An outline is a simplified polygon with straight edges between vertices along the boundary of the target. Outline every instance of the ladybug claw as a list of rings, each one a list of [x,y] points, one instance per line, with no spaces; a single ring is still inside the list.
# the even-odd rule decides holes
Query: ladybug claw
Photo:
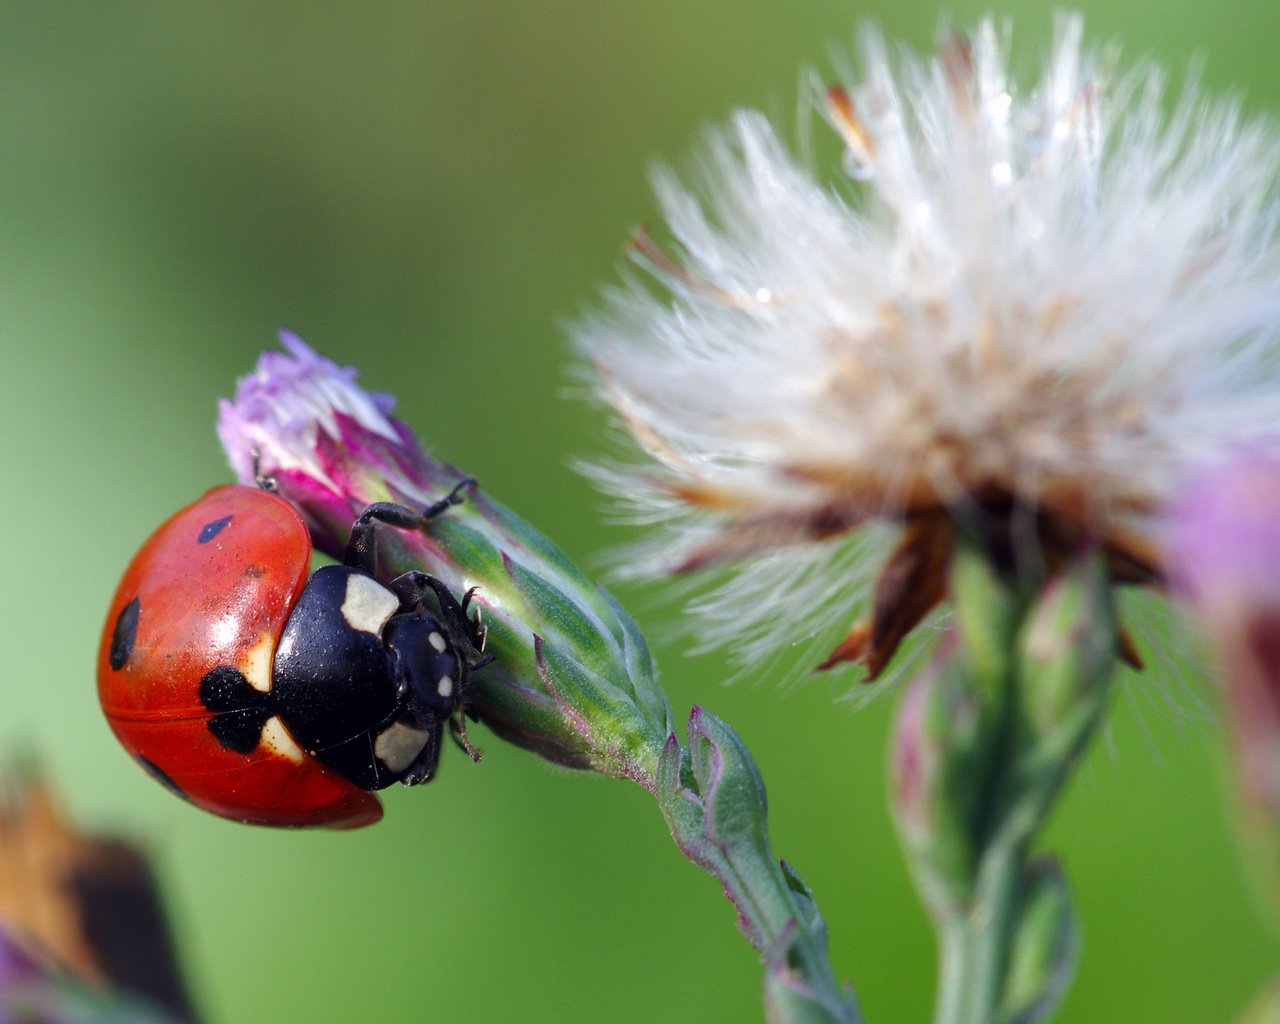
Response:
[[[261,472],[261,452],[257,447],[250,448],[252,475],[257,486],[262,490],[272,493],[277,492],[277,483],[274,477]]]
[[[463,503],[465,497],[461,492],[471,486],[477,485],[478,481],[473,477],[468,476],[461,479],[448,493],[445,497],[433,503],[424,510],[422,517],[424,521],[436,518],[449,508]]]
[[[404,786],[409,787],[432,781],[434,777],[434,768],[415,771],[411,771],[405,774],[401,781]]]
[[[450,719],[450,728],[452,736],[457,743],[468,755],[474,763],[479,763],[482,758],[481,752],[471,743],[467,735],[464,714]]]

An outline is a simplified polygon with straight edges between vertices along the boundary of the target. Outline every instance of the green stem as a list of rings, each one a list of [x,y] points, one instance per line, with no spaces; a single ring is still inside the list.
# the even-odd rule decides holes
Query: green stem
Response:
[[[745,840],[736,840],[721,845],[719,856],[702,865],[715,876],[741,917],[743,928],[754,946],[763,954],[776,945],[790,924],[800,916],[799,908],[793,903],[793,895],[766,840],[763,846]],[[798,936],[800,946],[809,947],[806,935]]]
[[[690,716],[688,749],[683,749],[674,735],[669,738],[659,764],[657,797],[673,837],[686,857],[714,876],[737,911],[742,930],[761,955],[765,965],[765,1005],[770,1024],[856,1024],[861,1019],[851,991],[838,982],[829,961],[825,926],[808,889],[791,868],[775,858],[767,832],[767,804],[763,781],[744,743],[726,724],[699,707]]]
[[[934,1018],[935,1024],[961,1024],[967,1019],[965,1004],[968,980],[970,973],[967,962],[970,946],[963,922],[958,920],[941,926],[939,949],[939,980]]]
[[[914,873],[938,927],[940,962],[935,1024],[1035,1024],[1048,1018],[1071,974],[1077,945],[1070,895],[1059,867],[1050,859],[1033,857],[1032,846],[1105,709],[1115,638],[1115,619],[1104,563],[1088,553],[1024,597],[1026,587],[983,564],[980,548],[961,546],[953,579],[961,626],[954,641],[903,702],[894,765],[911,783],[895,790],[898,818]]]
[[[1001,1019],[999,1009],[1003,1000],[1015,932],[1019,893],[1026,863],[1025,850],[998,846],[984,857],[980,866],[973,900],[965,913],[942,926],[940,975],[935,1024],[990,1024]]]
[[[804,1014],[775,1014],[770,1020],[840,1024],[858,1024],[860,1017],[850,992],[839,984],[829,959],[825,929],[808,892],[795,874],[788,876],[766,842],[762,845],[739,844],[724,851],[728,872],[716,875],[746,923],[746,928],[766,962],[766,971],[775,972],[790,971],[813,995]]]
[[[998,848],[985,858],[980,875],[975,904],[969,915],[973,924],[974,962],[973,986],[975,1001],[973,1023],[996,1020],[996,1011],[1002,996],[1010,958],[1010,946],[1017,907],[1016,897],[1024,859],[1022,852]]]

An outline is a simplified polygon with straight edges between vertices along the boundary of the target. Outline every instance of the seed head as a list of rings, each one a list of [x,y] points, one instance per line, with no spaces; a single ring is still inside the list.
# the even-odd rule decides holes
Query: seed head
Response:
[[[897,56],[869,32],[856,78],[825,93],[827,116],[844,143],[851,179],[828,189],[788,153],[762,115],[739,112],[728,129],[712,133],[696,197],[664,170],[655,179],[675,254],[641,239],[635,253],[662,287],[631,279],[576,334],[598,388],[641,455],[592,470],[599,481],[664,531],[629,567],[637,573],[733,566],[695,605],[713,639],[733,641],[746,656],[859,615],[826,664],[857,660],[879,673],[905,635],[944,598],[953,528],[980,522],[997,557],[1034,558],[1051,568],[1085,542],[1101,545],[1115,581],[1147,583],[1163,579],[1154,525],[1189,463],[1225,446],[1273,436],[1280,399],[1280,245],[1273,183],[1280,172],[1280,149],[1270,125],[1246,122],[1232,103],[1206,100],[1189,84],[1170,106],[1162,72],[1147,64],[1125,72],[1082,42],[1081,22],[1065,17],[1039,79],[1019,82],[1009,72],[1007,35],[987,20],[968,37],[949,36],[932,57]]]

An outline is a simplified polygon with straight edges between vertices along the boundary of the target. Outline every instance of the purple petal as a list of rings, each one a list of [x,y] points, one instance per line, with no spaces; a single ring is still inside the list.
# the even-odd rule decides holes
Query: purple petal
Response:
[[[297,466],[309,471],[317,469],[303,454],[313,451],[319,434],[339,437],[339,414],[355,419],[366,431],[397,442],[402,434],[388,417],[395,406],[393,396],[365,391],[358,384],[358,371],[351,367],[341,367],[315,352],[293,332],[282,329],[279,336],[285,352],[263,352],[254,371],[239,382],[233,399],[219,402],[218,434],[239,480],[252,483],[252,451],[259,450],[266,473]]]

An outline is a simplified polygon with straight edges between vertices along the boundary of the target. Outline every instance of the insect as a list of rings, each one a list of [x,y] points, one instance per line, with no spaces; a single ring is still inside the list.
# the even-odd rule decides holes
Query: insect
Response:
[[[108,722],[121,743],[146,771],[172,791],[209,812],[244,822],[275,826],[351,828],[373,823],[383,814],[374,792],[397,782],[412,786],[435,775],[446,724],[475,761],[480,758],[465,733],[466,692],[471,672],[489,662],[479,608],[469,617],[473,590],[459,601],[443,582],[422,572],[409,572],[384,585],[374,577],[377,524],[415,531],[458,502],[469,479],[421,513],[389,502],[370,505],[354,522],[343,563],[309,572],[312,544],[300,514],[263,477],[257,486],[218,486],[168,520],[147,540],[124,573],[107,615],[98,658],[98,694]],[[434,594],[436,611],[423,602]]]

